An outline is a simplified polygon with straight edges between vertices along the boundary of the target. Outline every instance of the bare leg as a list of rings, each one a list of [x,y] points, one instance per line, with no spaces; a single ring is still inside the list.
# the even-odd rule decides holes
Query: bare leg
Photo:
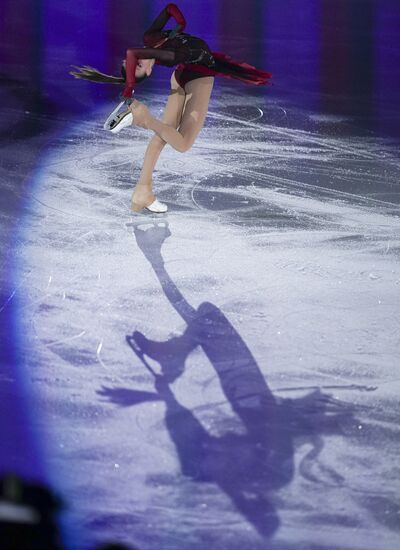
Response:
[[[152,188],[152,174],[162,150],[167,143],[156,134],[151,139],[145,153],[143,165],[140,176],[133,193],[132,200],[132,208],[137,210],[152,203],[155,199]],[[171,80],[171,91],[165,109],[163,117],[163,123],[169,127],[174,128],[178,128],[181,120],[185,99],[185,92],[178,84],[173,73]]]
[[[181,122],[178,130],[153,117],[148,110],[146,106],[137,101],[133,102],[130,108],[132,112],[135,124],[152,130],[165,142],[169,144],[175,149],[180,152],[185,152],[192,146],[198,134],[203,126],[208,109],[209,101],[214,81],[214,77],[205,77],[191,81],[185,86],[186,98]]]

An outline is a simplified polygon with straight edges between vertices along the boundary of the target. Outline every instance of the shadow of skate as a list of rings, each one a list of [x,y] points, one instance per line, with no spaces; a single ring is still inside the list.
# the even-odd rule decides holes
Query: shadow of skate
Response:
[[[322,435],[342,432],[343,426],[354,421],[352,408],[316,390],[299,399],[278,399],[271,392],[251,352],[239,334],[219,308],[209,302],[204,302],[196,310],[187,302],[166,271],[161,253],[161,245],[171,234],[166,222],[149,225],[146,230],[134,225],[136,241],[153,268],[170,303],[188,325],[183,334],[163,342],[152,341],[137,331],[127,337],[128,343],[154,377],[156,394],[149,393],[152,400],[157,394],[166,404],[165,423],[178,455],[182,473],[196,481],[215,483],[232,501],[240,513],[265,537],[271,537],[279,527],[278,513],[272,501],[272,492],[290,483],[294,474],[294,448],[296,438],[303,437],[312,442],[313,448],[300,463],[300,473],[312,481],[316,479],[313,466],[323,446]],[[211,435],[191,411],[178,402],[169,384],[184,372],[186,358],[197,346],[203,350],[216,373],[223,392],[241,426],[240,432],[228,431],[219,436]],[[134,404],[130,390],[103,388],[102,394],[118,405],[126,406]],[[338,473],[325,467],[322,474],[334,483],[339,485],[343,480]],[[147,358],[158,363],[161,369],[156,373]]]

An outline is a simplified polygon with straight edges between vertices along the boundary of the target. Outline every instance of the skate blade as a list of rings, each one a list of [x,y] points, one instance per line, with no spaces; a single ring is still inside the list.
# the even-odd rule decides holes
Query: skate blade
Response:
[[[103,129],[107,130],[111,130],[111,124],[119,110],[125,105],[125,101],[120,102],[118,105],[110,114],[106,120],[103,126]]]

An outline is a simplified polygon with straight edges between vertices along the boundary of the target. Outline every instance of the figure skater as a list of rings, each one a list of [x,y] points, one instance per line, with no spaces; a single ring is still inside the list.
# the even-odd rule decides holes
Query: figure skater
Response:
[[[154,134],[147,147],[140,176],[133,193],[131,206],[133,211],[137,212],[145,208],[153,212],[162,213],[167,211],[167,206],[156,199],[152,187],[152,176],[154,168],[162,150],[167,143],[181,153],[190,149],[203,126],[207,111],[215,76],[237,79],[247,83],[258,85],[267,84],[272,74],[261,71],[246,63],[235,61],[227,55],[211,51],[206,43],[201,39],[183,32],[186,26],[185,18],[179,9],[175,4],[168,4],[145,33],[143,39],[145,48],[128,48],[121,70],[122,76],[118,77],[106,75],[88,66],[79,68],[71,73],[74,77],[88,80],[118,84],[126,83],[122,94],[124,100],[109,116],[104,127],[115,133],[132,124],[152,130]],[[143,103],[132,99],[135,85],[151,75],[154,64],[172,67],[176,67],[171,78],[171,88],[162,121],[155,118]],[[178,23],[173,30],[163,30],[171,16]],[[126,109],[118,113],[123,105]]]

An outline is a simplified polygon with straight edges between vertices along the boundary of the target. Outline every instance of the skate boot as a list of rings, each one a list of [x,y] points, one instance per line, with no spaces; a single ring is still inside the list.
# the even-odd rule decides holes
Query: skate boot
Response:
[[[131,112],[129,109],[119,112],[122,107],[126,107],[126,103],[127,102],[123,101],[112,111],[105,122],[103,126],[104,129],[112,132],[113,133],[119,133],[122,129],[131,125],[133,121],[133,117]]]

